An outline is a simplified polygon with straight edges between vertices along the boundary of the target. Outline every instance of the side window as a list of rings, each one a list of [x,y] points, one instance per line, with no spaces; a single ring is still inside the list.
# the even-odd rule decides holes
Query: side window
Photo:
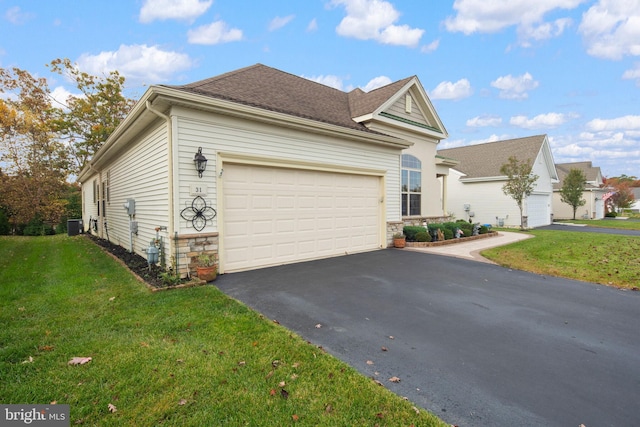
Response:
[[[402,177],[402,216],[406,216],[421,215],[421,198],[422,194],[421,187],[421,161],[414,156],[406,154],[402,155],[401,171]]]

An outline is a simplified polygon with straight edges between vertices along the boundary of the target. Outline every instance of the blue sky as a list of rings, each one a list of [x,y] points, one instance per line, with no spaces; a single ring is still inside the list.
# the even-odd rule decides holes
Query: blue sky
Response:
[[[69,58],[90,74],[101,74],[117,68],[127,79],[127,95],[138,99],[151,84],[183,84],[260,63],[347,91],[358,87],[367,90],[416,74],[432,101],[450,136],[440,146],[445,148],[539,134],[548,134],[556,162],[591,161],[607,176],[631,175],[640,177],[640,0],[458,0],[454,1],[376,0],[238,0],[32,1],[0,0],[0,68],[19,67],[46,79],[59,100],[77,92],[63,77],[50,73],[45,65],[55,58]]]

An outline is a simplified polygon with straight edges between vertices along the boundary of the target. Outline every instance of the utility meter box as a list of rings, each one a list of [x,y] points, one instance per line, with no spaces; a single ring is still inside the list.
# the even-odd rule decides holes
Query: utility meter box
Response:
[[[131,221],[130,224],[130,232],[137,235],[138,233],[138,221]]]
[[[127,214],[133,216],[131,215],[135,215],[135,199],[127,199],[123,206],[127,210]]]

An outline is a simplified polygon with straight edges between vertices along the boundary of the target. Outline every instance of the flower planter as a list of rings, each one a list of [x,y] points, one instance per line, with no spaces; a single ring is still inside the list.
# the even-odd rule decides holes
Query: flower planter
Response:
[[[217,270],[216,266],[211,266],[209,267],[198,267],[196,268],[197,272],[197,275],[199,279],[208,282],[215,280],[217,276]]]
[[[404,248],[406,245],[406,239],[405,237],[397,238],[394,237],[393,242],[394,247],[397,248]]]

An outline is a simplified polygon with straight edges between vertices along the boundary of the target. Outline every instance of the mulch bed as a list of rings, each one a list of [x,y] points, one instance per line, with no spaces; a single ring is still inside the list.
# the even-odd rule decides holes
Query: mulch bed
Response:
[[[183,279],[180,285],[170,286],[164,281],[161,275],[167,271],[159,265],[151,265],[150,267],[145,258],[135,253],[131,253],[123,247],[110,242],[108,240],[99,238],[91,234],[85,234],[89,239],[101,247],[105,252],[109,254],[130,270],[138,279],[147,285],[151,290],[171,289],[181,287],[188,287],[200,284],[200,281],[195,282],[187,279]]]

